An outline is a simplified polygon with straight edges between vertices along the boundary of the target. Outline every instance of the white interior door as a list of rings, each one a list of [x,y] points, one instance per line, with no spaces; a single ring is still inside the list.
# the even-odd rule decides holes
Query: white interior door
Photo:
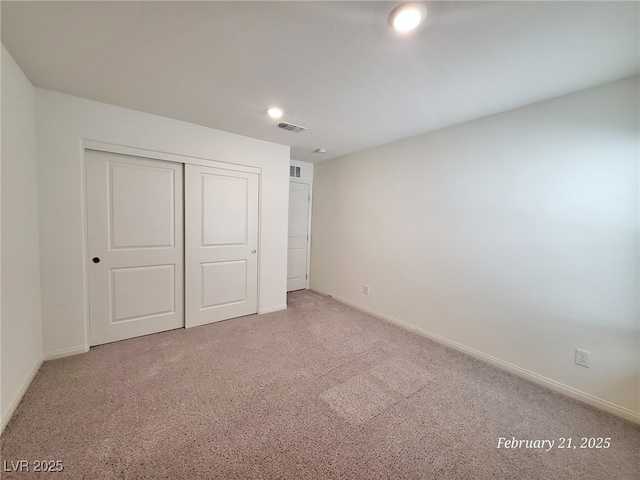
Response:
[[[308,221],[309,217],[309,185],[302,183],[290,182],[289,190],[289,212],[288,245],[287,284],[287,291],[305,289],[307,284]]]
[[[185,165],[186,241],[186,326],[191,327],[250,314],[257,313],[258,217],[258,174],[252,173],[193,165]]]
[[[182,165],[173,163],[99,151],[86,150],[87,221],[88,235],[90,323],[90,345],[96,345],[181,327],[184,325],[184,299],[183,190]]]

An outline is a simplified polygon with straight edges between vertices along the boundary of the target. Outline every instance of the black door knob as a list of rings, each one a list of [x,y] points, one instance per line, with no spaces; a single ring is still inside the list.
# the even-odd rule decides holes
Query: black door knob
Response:
[[[98,257],[94,257],[92,260],[93,262],[97,264],[98,263],[100,262],[100,258]]]

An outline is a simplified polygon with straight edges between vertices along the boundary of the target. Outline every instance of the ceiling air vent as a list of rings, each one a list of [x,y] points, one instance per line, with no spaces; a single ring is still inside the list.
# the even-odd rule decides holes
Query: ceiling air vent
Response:
[[[280,122],[276,124],[273,126],[279,128],[296,133],[303,132],[301,131],[307,130],[307,127],[305,127],[285,122]]]

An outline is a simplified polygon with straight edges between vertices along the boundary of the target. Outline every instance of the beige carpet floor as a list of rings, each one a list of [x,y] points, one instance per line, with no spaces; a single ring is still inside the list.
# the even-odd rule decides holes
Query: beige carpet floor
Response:
[[[2,472],[2,479],[50,478],[63,479],[424,479],[640,479],[640,427],[523,380],[330,299],[305,291],[290,294],[287,311],[251,316],[187,330],[176,330],[93,348],[87,354],[45,362],[2,436],[3,470],[12,470],[12,462],[27,460],[32,470],[36,460],[62,460],[64,472],[48,474]],[[499,439],[555,440],[554,448],[497,448]],[[610,448],[579,449],[581,438],[610,437]],[[576,449],[558,448],[560,438],[571,438]]]

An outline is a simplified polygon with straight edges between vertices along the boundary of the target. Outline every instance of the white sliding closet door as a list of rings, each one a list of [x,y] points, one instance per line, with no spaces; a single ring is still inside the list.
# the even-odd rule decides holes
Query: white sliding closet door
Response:
[[[86,150],[87,222],[89,266],[90,344],[96,345],[181,327],[184,323],[183,165],[175,163],[91,150]]]
[[[193,165],[185,165],[186,278],[186,326],[191,327],[250,314],[257,312],[258,203],[258,174],[252,173]]]

